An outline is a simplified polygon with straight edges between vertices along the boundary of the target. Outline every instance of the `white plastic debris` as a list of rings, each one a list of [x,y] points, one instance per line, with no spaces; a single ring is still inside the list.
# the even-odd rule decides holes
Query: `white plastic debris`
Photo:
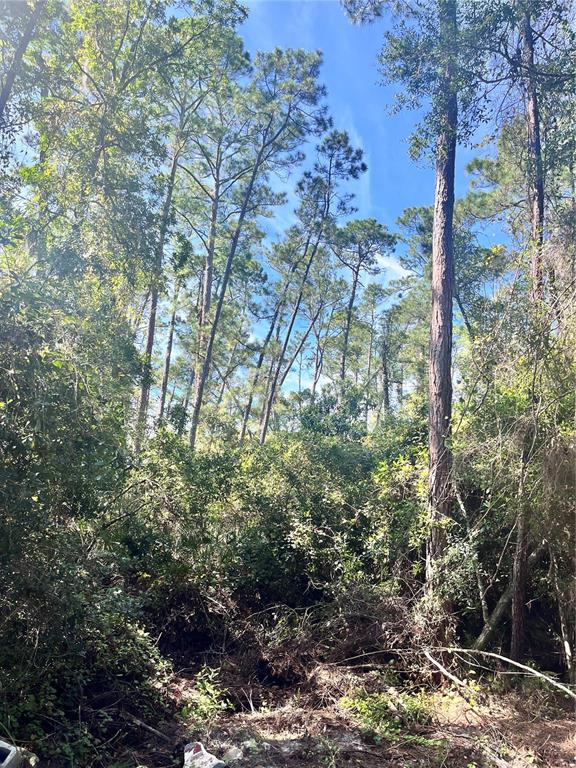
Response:
[[[4,741],[0,740],[0,768],[19,768],[24,765],[24,757],[22,751],[15,746]]]
[[[184,748],[184,768],[226,768],[226,764],[213,755],[206,751],[205,747],[199,742],[188,743]],[[1,763],[0,768],[2,768]]]

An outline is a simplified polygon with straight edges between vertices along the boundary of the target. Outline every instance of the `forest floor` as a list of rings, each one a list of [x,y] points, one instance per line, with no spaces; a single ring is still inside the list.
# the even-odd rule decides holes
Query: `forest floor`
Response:
[[[330,665],[317,665],[304,683],[293,687],[236,685],[237,701],[244,700],[243,711],[224,712],[199,729],[179,718],[157,726],[158,735],[143,726],[141,742],[116,765],[161,768],[178,765],[184,743],[200,738],[208,750],[237,768],[301,768],[315,766],[329,768],[360,766],[367,768],[498,768],[576,768],[576,716],[569,704],[553,703],[549,694],[534,689],[530,693],[478,691],[477,700],[473,701],[450,689],[440,689],[425,696],[431,717],[426,725],[401,723],[390,732],[371,729],[346,704],[346,697],[359,690],[374,690],[375,669],[366,670]],[[197,694],[192,677],[177,674],[172,683],[172,695],[179,711],[193,703]]]

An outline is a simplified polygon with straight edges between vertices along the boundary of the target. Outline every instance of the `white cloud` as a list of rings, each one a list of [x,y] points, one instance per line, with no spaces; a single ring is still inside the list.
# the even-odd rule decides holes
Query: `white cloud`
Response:
[[[377,260],[379,267],[385,272],[385,276],[389,280],[399,279],[400,278],[410,276],[411,272],[402,266],[398,259],[390,256],[378,255]]]

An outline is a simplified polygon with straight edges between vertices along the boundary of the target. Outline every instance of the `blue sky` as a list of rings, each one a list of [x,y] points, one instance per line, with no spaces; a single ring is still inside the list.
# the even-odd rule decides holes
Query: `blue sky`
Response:
[[[363,149],[368,171],[352,188],[356,195],[357,217],[374,217],[395,232],[397,219],[407,207],[433,205],[435,180],[433,166],[426,161],[414,162],[409,156],[409,138],[422,114],[408,111],[391,114],[397,85],[382,85],[378,64],[378,55],[382,46],[387,21],[381,20],[372,25],[356,26],[349,21],[338,0],[244,0],[250,15],[240,30],[249,53],[290,47],[322,51],[324,63],[320,77],[328,92],[327,101],[336,128],[347,131],[353,144]],[[456,196],[463,196],[468,188],[469,178],[465,168],[469,161],[486,149],[459,147],[457,155],[456,182]],[[380,260],[382,271],[374,280],[384,284],[406,274],[396,258],[385,257]],[[487,245],[502,241],[502,231],[494,224],[482,233],[482,239]],[[290,210],[275,212],[276,231],[290,223]],[[297,387],[296,372],[291,372],[283,390],[289,391]],[[396,254],[403,248],[399,243]]]
[[[434,169],[424,161],[416,163],[408,156],[408,139],[419,118],[417,113],[406,111],[391,115],[389,108],[394,102],[395,85],[382,86],[377,61],[387,23],[383,20],[372,25],[358,26],[351,24],[338,0],[247,0],[249,18],[240,31],[251,54],[276,47],[295,47],[322,51],[324,59],[321,78],[328,91],[328,104],[337,129],[347,130],[354,145],[363,148],[369,171],[354,186],[359,217],[374,217],[392,229],[399,215],[409,206],[432,205],[434,193]],[[456,195],[465,194],[468,183],[465,165],[480,151],[459,147]],[[394,273],[395,265],[390,263],[390,272]],[[390,279],[398,274],[389,274]]]

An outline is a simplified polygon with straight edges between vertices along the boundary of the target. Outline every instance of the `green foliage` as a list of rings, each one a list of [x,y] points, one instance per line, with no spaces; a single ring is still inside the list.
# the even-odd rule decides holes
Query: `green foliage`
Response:
[[[233,558],[231,565],[235,587],[247,596],[252,594],[267,602],[280,600],[290,605],[297,605],[306,594],[306,601],[313,601],[317,595],[329,593],[341,579],[354,578],[355,572],[362,569],[362,533],[367,523],[362,511],[370,498],[370,474],[374,458],[360,445],[345,445],[332,438],[304,437],[274,440],[262,448],[249,452],[242,458],[241,471],[235,490],[235,528],[237,532],[232,546]]]
[[[365,396],[361,389],[348,385],[339,393],[333,392],[327,386],[315,399],[305,395],[303,399],[303,405],[299,410],[298,416],[302,429],[308,432],[354,440],[358,439],[366,434],[366,428],[361,420]]]
[[[0,137],[0,379],[0,735],[27,744],[57,765],[102,765],[133,736],[134,718],[156,722],[169,713],[170,658],[198,669],[200,654],[240,644],[252,631],[267,675],[290,642],[333,653],[337,641],[324,642],[328,629],[343,628],[343,644],[403,641],[413,627],[420,643],[445,623],[445,606],[452,605],[456,633],[472,642],[511,581],[519,515],[527,519],[528,551],[538,556],[525,587],[532,610],[529,652],[549,660],[574,643],[574,424],[576,371],[573,94],[574,39],[563,2],[532,4],[545,185],[544,295],[534,302],[527,267],[534,254],[527,119],[515,102],[526,77],[515,49],[524,3],[495,2],[479,16],[476,3],[457,2],[458,31],[438,22],[447,3],[347,3],[359,15],[398,6],[381,59],[386,76],[402,83],[401,103],[430,106],[412,149],[430,150],[442,128],[448,91],[458,92],[462,140],[486,114],[488,79],[506,108],[493,149],[471,163],[472,191],[455,206],[456,330],[451,446],[455,503],[444,525],[446,540],[439,593],[414,605],[423,588],[428,519],[427,390],[433,209],[409,207],[400,219],[398,237],[374,219],[354,219],[353,183],[367,170],[362,153],[326,114],[318,51],[276,50],[249,57],[236,30],[247,12],[233,0],[77,2],[50,2],[16,74]],[[392,690],[352,696],[343,703],[379,738],[420,740],[404,730],[431,720],[425,695]],[[205,665],[195,679],[192,701],[179,712],[185,723],[202,730],[228,708],[225,674]],[[10,65],[27,17],[24,9],[1,8],[0,59]],[[405,276],[394,282],[374,279],[398,242]],[[293,226],[265,221],[293,195],[297,201]],[[196,450],[182,437],[191,424],[199,429]],[[336,763],[336,749],[324,742],[324,763]],[[505,646],[509,631],[507,615],[497,629]],[[506,227],[496,245],[490,228],[495,222]],[[162,387],[164,412],[155,411]]]
[[[180,712],[180,716],[197,731],[209,727],[218,716],[230,708],[230,703],[219,684],[219,670],[207,667],[203,667],[196,676],[191,697],[192,701],[184,706]]]
[[[0,285],[2,324],[0,364],[9,374],[1,380],[0,441],[3,457],[1,480],[3,492],[0,520],[0,601],[4,618],[0,632],[0,686],[3,692],[0,716],[5,736],[27,741],[44,756],[51,755],[62,761],[86,762],[115,731],[108,705],[116,701],[138,713],[161,712],[167,707],[160,689],[168,668],[139,622],[135,602],[115,583],[119,576],[114,563],[94,548],[111,498],[116,495],[130,466],[123,433],[126,397],[136,368],[134,352],[121,319],[95,280],[70,284],[68,294],[54,279],[40,274],[30,278],[14,258]],[[108,692],[100,707],[98,697]]]
[[[431,723],[432,715],[430,704],[424,691],[419,691],[415,693],[399,692],[391,687],[386,693],[372,693],[360,692],[355,695],[343,698],[339,705],[353,712],[373,738],[384,739],[393,743],[400,741],[411,742],[427,746],[442,746],[442,741],[410,734],[409,730],[411,725],[427,725]]]

